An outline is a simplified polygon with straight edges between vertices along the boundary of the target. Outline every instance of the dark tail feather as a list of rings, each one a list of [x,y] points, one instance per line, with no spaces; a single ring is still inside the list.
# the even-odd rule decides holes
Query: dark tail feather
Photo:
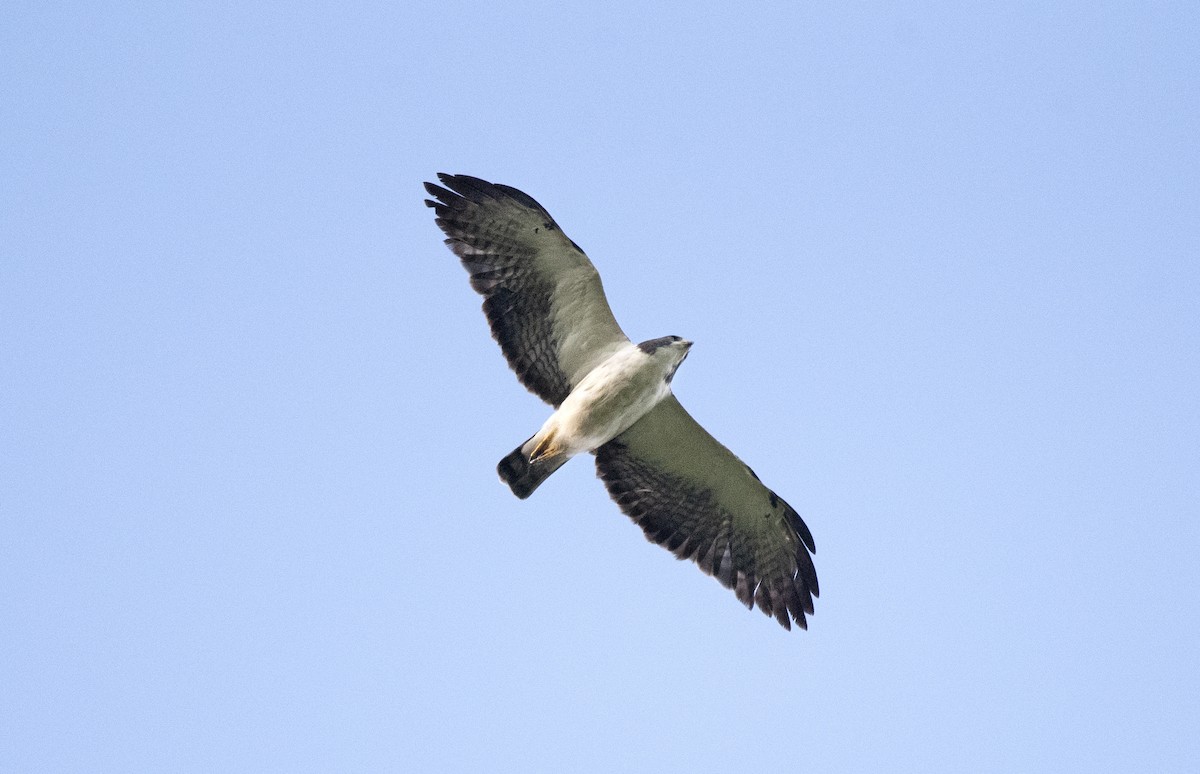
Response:
[[[497,468],[501,480],[505,482],[516,496],[522,499],[528,498],[539,485],[570,458],[565,455],[558,455],[551,458],[543,458],[533,463],[529,462],[528,452],[523,450],[530,444],[531,438],[501,460]]]

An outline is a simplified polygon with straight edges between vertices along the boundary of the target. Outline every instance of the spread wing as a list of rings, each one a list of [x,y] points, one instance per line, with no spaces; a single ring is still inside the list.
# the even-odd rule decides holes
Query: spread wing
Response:
[[[424,187],[434,199],[425,202],[435,210],[437,224],[447,236],[446,242],[470,274],[471,286],[485,298],[483,306],[493,335],[523,385],[556,408],[591,369],[629,341],[617,323],[606,300],[598,272],[581,249],[563,233],[549,214],[533,198],[512,187],[490,183],[470,176],[438,174],[443,187],[427,182]]]
[[[673,552],[679,559],[692,559],[734,593],[750,609],[756,605],[790,631],[790,619],[807,629],[805,614],[813,613],[813,599],[820,591],[810,552],[816,551],[812,535],[795,510],[759,481],[753,471],[708,433],[686,411],[672,394],[633,425],[596,451],[597,472],[615,501],[644,531],[648,539]]]

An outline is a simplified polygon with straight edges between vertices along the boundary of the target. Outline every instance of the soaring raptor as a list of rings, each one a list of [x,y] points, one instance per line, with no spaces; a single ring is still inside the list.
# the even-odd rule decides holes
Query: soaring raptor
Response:
[[[545,479],[577,453],[594,452],[598,474],[618,506],[642,528],[649,539],[714,576],[751,610],[755,605],[790,631],[792,620],[804,629],[819,589],[811,554],[816,549],[811,533],[796,511],[760,481],[751,469],[698,424],[671,393],[671,380],[693,344],[674,335],[633,344],[615,321],[594,265],[533,198],[514,188],[463,175],[438,174],[441,185],[424,183],[446,243],[470,274],[471,287],[485,298],[483,305],[493,335],[522,384],[556,409],[534,435],[499,462],[498,474],[519,498],[527,498]]]

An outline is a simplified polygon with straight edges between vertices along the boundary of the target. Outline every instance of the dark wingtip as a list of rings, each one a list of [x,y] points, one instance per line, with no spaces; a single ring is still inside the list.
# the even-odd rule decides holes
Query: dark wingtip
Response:
[[[775,497],[784,503],[787,518],[810,553],[815,554],[816,550],[815,545],[815,541],[811,532],[796,510],[772,492],[770,496]]]
[[[444,185],[456,194],[471,201],[480,202],[484,199],[494,199],[498,198],[495,185],[480,178],[467,175],[457,174],[438,173],[437,177]]]
[[[426,191],[448,205],[456,196],[480,204],[484,199],[501,200],[507,198],[522,206],[537,210],[546,218],[547,228],[559,229],[543,206],[532,197],[518,189],[507,185],[492,183],[484,179],[468,175],[438,172],[436,177],[446,188],[441,187],[429,182],[424,183]]]

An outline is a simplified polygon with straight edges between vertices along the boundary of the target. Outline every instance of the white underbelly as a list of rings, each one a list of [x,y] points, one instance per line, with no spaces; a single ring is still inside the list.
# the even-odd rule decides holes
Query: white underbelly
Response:
[[[546,424],[544,430],[555,424],[561,441],[571,454],[594,450],[625,430],[661,401],[670,391],[662,371],[632,346],[630,350],[619,352],[600,365],[581,381]]]

